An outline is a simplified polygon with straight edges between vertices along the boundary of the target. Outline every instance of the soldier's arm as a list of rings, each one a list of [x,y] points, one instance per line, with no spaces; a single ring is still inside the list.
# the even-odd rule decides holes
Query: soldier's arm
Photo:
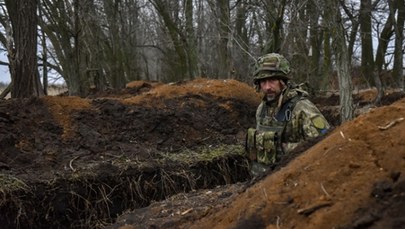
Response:
[[[310,101],[306,99],[304,99],[297,102],[295,109],[298,113],[298,117],[299,116],[302,134],[304,139],[313,138],[322,135],[326,134],[330,127],[328,122],[316,106]]]
[[[321,135],[326,134],[330,126],[329,124],[322,114],[314,104],[310,101],[306,99],[301,99],[303,100],[298,101],[294,108],[293,112],[292,127],[293,128],[292,133],[294,141],[287,141],[283,143],[283,148],[286,153],[290,152],[298,146],[298,145],[311,138],[314,138]]]

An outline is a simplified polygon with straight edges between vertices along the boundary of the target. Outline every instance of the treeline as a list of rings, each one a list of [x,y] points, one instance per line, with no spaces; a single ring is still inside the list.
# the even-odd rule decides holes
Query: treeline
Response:
[[[48,82],[49,70],[53,70],[65,80],[70,94],[84,96],[92,90],[103,90],[107,88],[123,88],[127,82],[141,79],[167,81],[175,81],[197,77],[222,78],[232,78],[249,82],[253,63],[258,56],[270,52],[281,52],[293,63],[294,76],[297,80],[309,82],[315,91],[328,89],[334,72],[338,75],[339,87],[351,87],[350,72],[355,68],[360,70],[360,79],[366,86],[376,86],[381,92],[385,85],[380,76],[385,71],[391,71],[394,80],[390,86],[403,88],[403,43],[405,8],[404,0],[362,0],[358,1],[274,0],[258,1],[248,0],[36,0],[0,0],[1,9],[0,22],[3,27],[0,37],[1,44],[8,55],[14,90],[29,90],[29,94],[40,95],[42,91],[37,88]],[[18,58],[32,56],[33,52],[35,56],[22,63]],[[38,77],[43,77],[44,84],[39,83]],[[25,87],[15,84],[27,83]],[[15,92],[14,98],[22,94]]]

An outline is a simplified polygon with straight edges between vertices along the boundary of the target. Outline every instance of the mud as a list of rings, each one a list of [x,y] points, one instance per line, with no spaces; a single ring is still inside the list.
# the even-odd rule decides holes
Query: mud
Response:
[[[109,91],[83,98],[62,96],[0,101],[0,180],[1,184],[0,221],[4,228],[203,228],[326,228],[403,228],[404,186],[405,151],[403,143],[405,122],[399,121],[386,129],[381,128],[404,116],[404,95],[400,92],[387,93],[379,107],[372,104],[374,91],[366,91],[353,96],[357,106],[356,120],[340,125],[337,109],[339,97],[335,94],[313,99],[334,128],[324,139],[316,139],[301,146],[266,176],[252,180],[248,172],[248,162],[243,153],[245,130],[254,125],[254,114],[261,97],[249,85],[233,80],[218,80],[199,79],[172,84],[138,81],[130,83],[125,90]]]

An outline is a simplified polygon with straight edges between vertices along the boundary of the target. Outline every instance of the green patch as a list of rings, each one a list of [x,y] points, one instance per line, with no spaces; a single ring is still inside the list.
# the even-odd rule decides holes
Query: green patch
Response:
[[[5,192],[10,192],[18,190],[23,190],[25,191],[29,190],[29,189],[28,185],[24,183],[24,182],[17,178],[7,174],[0,174],[0,192],[4,193]]]
[[[313,118],[312,121],[312,122],[317,129],[322,129],[326,128],[325,120],[321,117],[319,116],[317,116]]]
[[[151,158],[146,160],[124,155],[102,154],[102,162],[89,161],[81,157],[73,157],[57,178],[48,181],[27,183],[8,174],[0,174],[0,197],[2,201],[0,205],[0,221],[4,222],[5,228],[17,228],[23,225],[30,225],[35,228],[63,228],[63,225],[68,225],[73,228],[103,228],[114,221],[115,217],[127,209],[143,208],[153,202],[160,201],[178,193],[182,193],[200,189],[207,189],[222,185],[245,181],[249,178],[246,159],[243,155],[245,148],[241,145],[222,145],[218,146],[206,145],[193,150],[185,149],[179,152],[160,152],[151,154]]]
[[[210,162],[216,159],[228,156],[241,155],[245,155],[245,148],[241,145],[220,145],[218,146],[203,146],[196,150],[185,149],[178,153],[162,153],[160,154],[163,159],[176,162],[187,163],[185,164],[195,163],[199,162],[206,161]]]

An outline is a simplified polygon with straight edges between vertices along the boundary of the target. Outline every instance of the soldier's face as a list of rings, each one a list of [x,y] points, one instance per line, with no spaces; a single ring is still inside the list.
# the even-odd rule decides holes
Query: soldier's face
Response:
[[[279,79],[269,78],[265,79],[262,79],[260,82],[260,87],[262,91],[265,95],[267,99],[267,101],[273,101],[281,92],[283,88],[283,86]]]

